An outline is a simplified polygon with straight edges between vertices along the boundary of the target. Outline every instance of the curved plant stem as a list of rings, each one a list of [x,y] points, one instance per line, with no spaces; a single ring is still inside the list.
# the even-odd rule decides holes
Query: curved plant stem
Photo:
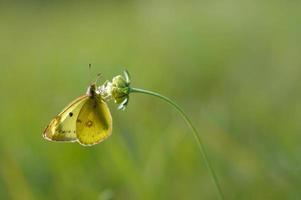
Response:
[[[215,185],[220,198],[220,199],[224,199],[224,197],[220,186],[218,180],[217,176],[210,162],[204,145],[201,140],[197,130],[193,125],[191,121],[186,114],[181,108],[180,106],[179,106],[169,98],[162,95],[161,94],[146,90],[137,88],[130,88],[130,93],[141,93],[151,95],[159,98],[165,101],[174,107],[181,115],[191,129],[193,133],[195,139],[198,145],[200,151],[209,170],[210,171],[213,182]]]

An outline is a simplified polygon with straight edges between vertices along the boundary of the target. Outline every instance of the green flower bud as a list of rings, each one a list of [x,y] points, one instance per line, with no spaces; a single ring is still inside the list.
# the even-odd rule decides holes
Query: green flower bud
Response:
[[[112,79],[112,82],[107,81],[107,82],[98,88],[98,93],[105,99],[110,99],[114,100],[115,103],[119,104],[118,109],[120,109],[124,110],[126,107],[129,101],[130,83],[129,73],[126,71],[124,71],[124,77],[120,75],[116,76]]]

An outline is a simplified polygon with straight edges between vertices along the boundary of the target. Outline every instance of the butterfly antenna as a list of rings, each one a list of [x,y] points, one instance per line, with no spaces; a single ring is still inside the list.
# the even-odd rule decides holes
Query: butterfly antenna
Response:
[[[92,67],[91,62],[88,67],[89,67],[89,74],[90,86],[92,83]]]
[[[97,86],[97,83],[100,79],[102,76],[102,74],[100,73],[98,73],[96,78],[95,83]]]

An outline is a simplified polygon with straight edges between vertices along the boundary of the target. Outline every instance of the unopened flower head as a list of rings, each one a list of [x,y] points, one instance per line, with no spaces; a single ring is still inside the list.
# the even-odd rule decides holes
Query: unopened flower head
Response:
[[[126,107],[129,101],[130,85],[130,78],[129,74],[125,69],[124,73],[124,77],[120,75],[114,77],[110,83],[110,81],[106,81],[103,85],[98,88],[98,92],[102,97],[103,99],[108,100],[112,99],[115,103],[119,104],[118,109],[120,109],[124,110]]]

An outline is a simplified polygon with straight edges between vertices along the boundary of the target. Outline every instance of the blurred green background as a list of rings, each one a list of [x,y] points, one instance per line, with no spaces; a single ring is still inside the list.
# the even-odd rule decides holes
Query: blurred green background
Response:
[[[301,105],[300,101],[301,61],[301,20],[301,1],[239,0],[221,1],[158,1],[51,1],[34,0],[30,1],[0,1],[0,87],[1,91],[0,118],[0,199],[97,199],[101,200],[118,199],[217,199],[216,191],[190,131],[178,114],[168,105],[153,97],[137,94],[132,95],[128,109],[124,112],[118,111],[113,103],[109,103],[114,121],[113,134],[108,140],[91,148],[83,147],[75,143],[52,143],[44,140],[41,135],[46,125],[61,109],[78,96],[84,94],[90,81],[88,67],[89,62],[93,65],[93,77],[100,71],[103,75],[103,81],[121,73],[125,67],[131,73],[133,86],[154,90],[170,97],[181,105],[198,128],[227,199],[301,199]]]

